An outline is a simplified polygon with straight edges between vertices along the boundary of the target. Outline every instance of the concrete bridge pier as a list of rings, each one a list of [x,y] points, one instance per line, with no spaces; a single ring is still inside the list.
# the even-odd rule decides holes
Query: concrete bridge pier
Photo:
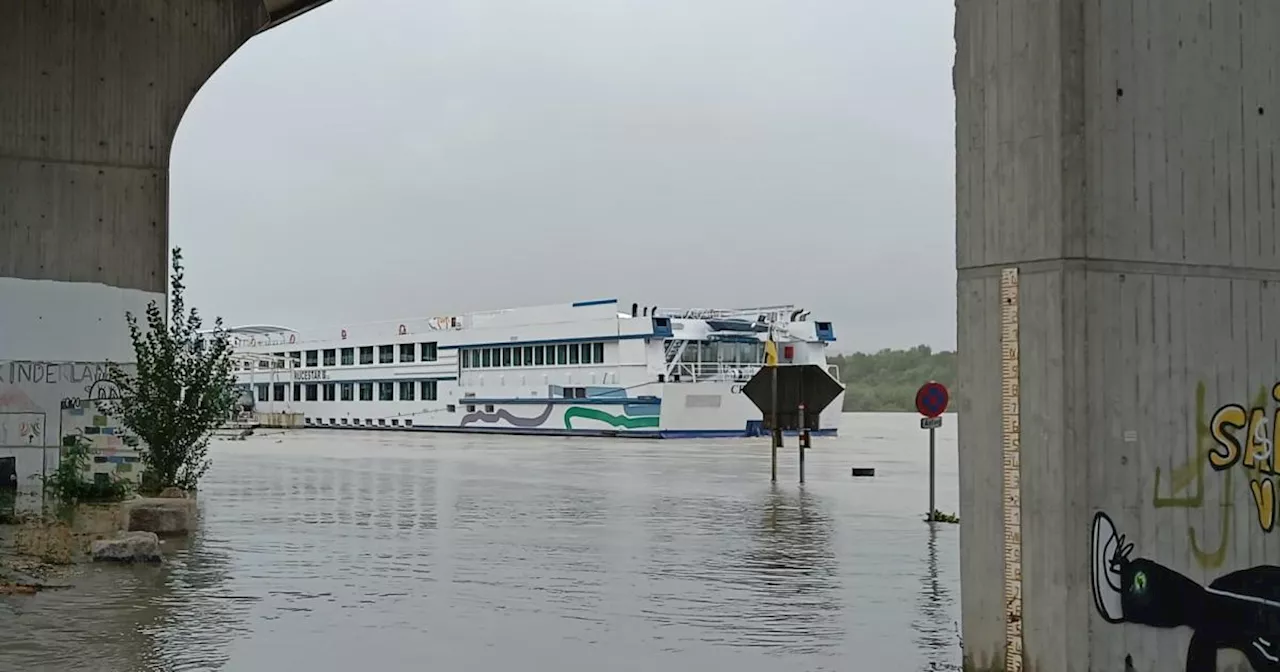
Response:
[[[61,400],[103,394],[101,362],[133,360],[123,313],[142,314],[150,301],[164,302],[167,283],[168,243],[167,205],[170,149],[178,123],[196,92],[223,61],[269,22],[262,0],[42,0],[0,1],[0,458],[17,457],[19,480],[39,471],[46,452],[53,463],[62,434]]]
[[[1280,568],[1274,447],[1280,416],[1280,217],[1280,3],[1255,0],[957,0],[956,22],[957,244],[963,639],[968,669],[1052,671],[1280,670]]]

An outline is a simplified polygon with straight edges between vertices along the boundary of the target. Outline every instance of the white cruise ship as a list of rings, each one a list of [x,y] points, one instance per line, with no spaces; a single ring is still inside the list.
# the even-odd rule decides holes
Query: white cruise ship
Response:
[[[836,339],[830,322],[809,320],[809,312],[788,305],[743,309],[667,310],[609,299],[344,326],[309,334],[273,326],[246,326],[227,330],[235,348],[237,382],[258,413],[301,413],[306,427],[323,428],[676,438],[756,436],[762,434],[761,414],[742,392],[743,386],[763,364],[766,342],[772,333],[780,363],[822,364],[837,381],[839,373],[826,363],[826,347]],[[820,434],[836,434],[844,392],[820,415]]]

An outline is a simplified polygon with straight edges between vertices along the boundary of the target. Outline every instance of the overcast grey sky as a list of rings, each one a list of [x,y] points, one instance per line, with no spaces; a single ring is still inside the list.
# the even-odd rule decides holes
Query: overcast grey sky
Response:
[[[298,328],[615,296],[662,306],[703,307],[796,303],[834,320],[843,351],[926,344],[952,349],[955,337],[954,209],[953,2],[945,0],[338,0],[252,40],[218,71],[196,98],[178,131],[172,162],[171,236],[187,253],[191,303],[232,323],[269,322]]]

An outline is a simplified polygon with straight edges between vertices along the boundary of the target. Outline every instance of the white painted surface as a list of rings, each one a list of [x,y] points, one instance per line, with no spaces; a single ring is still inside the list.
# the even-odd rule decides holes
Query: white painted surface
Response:
[[[19,481],[25,488],[31,477],[56,464],[63,431],[61,406],[64,399],[102,398],[113,393],[110,384],[103,381],[108,360],[126,364],[134,360],[124,312],[131,311],[145,319],[145,310],[150,301],[164,302],[164,295],[94,284],[0,278],[0,304],[4,317],[0,321],[0,456],[16,456]]]
[[[75,283],[0,277],[0,360],[42,361],[46,362],[127,360],[132,358],[132,350],[124,315],[129,310],[143,320],[148,303],[153,300],[163,305],[164,294],[112,287],[96,283]],[[0,371],[1,377],[8,371]]]

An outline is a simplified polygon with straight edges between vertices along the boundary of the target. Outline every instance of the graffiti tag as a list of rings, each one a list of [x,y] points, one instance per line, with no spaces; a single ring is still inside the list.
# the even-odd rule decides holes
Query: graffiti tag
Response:
[[[1225,404],[1215,412],[1210,422],[1210,430],[1215,445],[1208,454],[1208,462],[1215,471],[1226,471],[1238,466],[1247,472],[1260,528],[1265,532],[1273,531],[1276,521],[1276,474],[1274,450],[1274,428],[1280,421],[1280,404],[1276,405],[1269,418],[1264,404],[1257,403],[1247,409],[1241,404]],[[1272,402],[1280,402],[1280,382],[1271,387]]]

